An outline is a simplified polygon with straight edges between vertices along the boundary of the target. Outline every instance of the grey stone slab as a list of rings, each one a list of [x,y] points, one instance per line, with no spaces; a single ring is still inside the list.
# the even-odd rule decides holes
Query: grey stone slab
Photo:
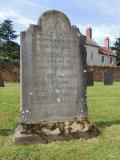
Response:
[[[4,80],[1,74],[0,75],[0,87],[4,87]]]
[[[27,31],[21,32],[21,63],[20,67],[21,71],[21,93],[20,124],[17,128],[14,135],[14,142],[17,144],[42,143],[45,143],[58,140],[66,140],[80,138],[91,138],[97,136],[98,133],[96,127],[89,122],[87,118],[86,85],[86,58],[85,41],[85,37],[81,34],[79,30],[76,26],[72,26],[67,16],[63,13],[55,10],[51,10],[44,13],[39,19],[37,25],[30,25]]]
[[[104,72],[104,85],[112,85],[113,83],[113,77],[112,70],[110,68],[106,68]]]
[[[93,71],[87,71],[86,74],[86,78],[87,86],[94,86],[94,76]]]
[[[26,123],[38,123],[41,121],[57,121],[62,120],[71,119],[75,117],[82,118],[87,118],[86,90],[85,76],[84,72],[86,59],[86,53],[84,45],[84,38],[80,33],[78,28],[74,26],[71,26],[69,19],[62,12],[56,11],[47,11],[40,17],[37,25],[30,25],[27,31],[21,33],[21,122]]]

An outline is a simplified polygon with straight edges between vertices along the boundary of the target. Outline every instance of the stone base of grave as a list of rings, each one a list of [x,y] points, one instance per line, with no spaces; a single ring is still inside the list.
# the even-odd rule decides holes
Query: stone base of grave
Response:
[[[51,123],[47,122],[43,122],[36,124],[27,124],[23,123],[18,126],[15,131],[15,133],[13,139],[15,144],[25,144],[44,143],[48,143],[54,141],[63,140],[67,140],[84,138],[86,139],[95,137],[98,135],[98,131],[97,128],[86,120],[70,120],[72,121],[59,122],[55,122]]]

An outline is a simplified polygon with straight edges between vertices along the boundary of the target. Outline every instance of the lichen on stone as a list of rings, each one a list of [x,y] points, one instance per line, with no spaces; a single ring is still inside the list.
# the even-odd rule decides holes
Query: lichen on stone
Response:
[[[90,124],[88,120],[73,118],[75,119],[65,121],[51,122],[45,121],[37,123],[28,124],[24,123],[21,123],[22,127],[23,127],[23,131],[20,133],[25,134],[33,134],[42,136],[53,135],[62,135],[75,133],[80,132],[84,132],[88,131],[92,128],[94,127],[94,126]]]

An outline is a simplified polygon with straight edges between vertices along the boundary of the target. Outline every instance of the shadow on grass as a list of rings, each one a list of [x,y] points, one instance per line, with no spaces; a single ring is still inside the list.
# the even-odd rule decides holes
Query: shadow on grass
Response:
[[[114,120],[116,121],[112,121],[104,122],[106,121],[95,122],[95,125],[102,128],[108,127],[114,125],[120,124],[120,120]]]
[[[0,129],[0,136],[8,136],[13,134],[14,132],[14,130],[8,129]]]

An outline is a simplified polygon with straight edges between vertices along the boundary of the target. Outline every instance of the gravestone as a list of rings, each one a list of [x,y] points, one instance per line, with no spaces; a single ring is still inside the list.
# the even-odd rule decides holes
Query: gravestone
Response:
[[[86,74],[86,78],[87,86],[94,86],[94,82],[93,71],[87,71]]]
[[[0,75],[0,87],[4,87],[4,80],[1,74]]]
[[[113,77],[112,70],[110,68],[106,68],[104,71],[104,85],[112,85],[113,83]]]
[[[14,142],[23,144],[30,143],[34,143],[49,142],[54,140],[71,139],[75,137],[92,137],[97,134],[95,128],[87,120],[86,86],[84,69],[86,69],[86,53],[84,45],[84,39],[77,27],[71,25],[69,20],[66,15],[58,11],[52,10],[44,13],[40,18],[37,25],[30,25],[27,31],[21,33],[21,119],[20,124],[17,128],[15,132],[14,138]]]

